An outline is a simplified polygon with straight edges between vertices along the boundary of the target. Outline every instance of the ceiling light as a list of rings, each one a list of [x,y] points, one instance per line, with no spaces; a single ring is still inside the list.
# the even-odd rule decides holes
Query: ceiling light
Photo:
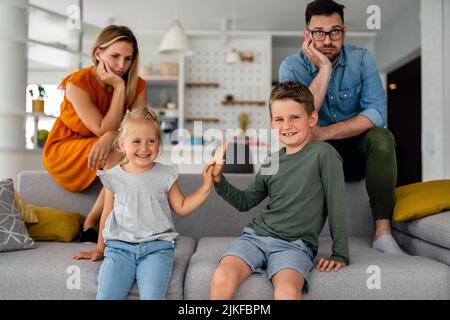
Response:
[[[159,47],[159,53],[173,55],[192,55],[193,53],[192,47],[190,42],[188,38],[185,33],[181,24],[178,20],[174,20],[171,26],[164,36]]]

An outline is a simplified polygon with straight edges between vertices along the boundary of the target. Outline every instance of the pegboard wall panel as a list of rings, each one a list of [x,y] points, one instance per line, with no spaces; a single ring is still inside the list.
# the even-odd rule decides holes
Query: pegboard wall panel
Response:
[[[269,128],[269,113],[267,107],[267,103],[270,92],[270,60],[267,39],[232,39],[226,43],[223,39],[208,38],[204,39],[196,39],[192,42],[195,54],[186,59],[186,83],[217,83],[219,87],[186,87],[184,115],[186,119],[218,119],[218,122],[202,121],[202,129],[215,128],[222,130],[239,128],[238,116],[245,111],[249,117],[248,128]],[[235,48],[240,52],[247,52],[252,54],[254,58],[252,62],[240,62],[236,64],[227,64],[226,60],[229,48]],[[227,95],[232,95],[235,100],[265,101],[262,106],[248,104],[238,105],[223,105],[222,103]],[[185,121],[186,129],[193,130],[193,123]]]

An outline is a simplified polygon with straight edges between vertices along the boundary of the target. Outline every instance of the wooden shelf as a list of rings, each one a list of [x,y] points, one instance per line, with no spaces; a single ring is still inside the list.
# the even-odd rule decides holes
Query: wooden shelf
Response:
[[[46,113],[38,112],[28,112],[27,111],[26,116],[38,118],[55,118],[53,119],[57,118],[56,116],[47,114]]]
[[[217,88],[219,87],[219,83],[211,82],[187,82],[186,85],[187,88],[199,88],[203,87],[207,88],[208,87],[213,88]]]
[[[251,100],[224,100],[223,102],[222,100],[222,105],[226,106],[233,105],[250,105],[265,106],[266,102],[265,101]]]
[[[213,122],[217,123],[221,120],[218,118],[186,118],[185,121],[187,122],[202,121],[209,122]]]

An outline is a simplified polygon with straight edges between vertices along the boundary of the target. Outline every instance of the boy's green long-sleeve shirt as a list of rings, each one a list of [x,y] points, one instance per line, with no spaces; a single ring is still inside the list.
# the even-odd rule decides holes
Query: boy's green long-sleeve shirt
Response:
[[[349,264],[349,256],[346,212],[345,203],[345,185],[341,158],[335,149],[326,142],[311,141],[301,151],[286,156],[284,147],[278,153],[270,155],[256,175],[255,180],[244,190],[240,190],[231,185],[222,174],[220,183],[215,186],[217,193],[239,211],[248,211],[269,196],[269,202],[265,209],[247,225],[254,229],[258,236],[270,236],[289,241],[300,239],[306,243],[316,256],[318,245],[318,239],[328,215],[331,236],[333,239],[332,254],[331,258]],[[275,162],[278,155],[278,171],[268,175],[261,174],[276,168]]]

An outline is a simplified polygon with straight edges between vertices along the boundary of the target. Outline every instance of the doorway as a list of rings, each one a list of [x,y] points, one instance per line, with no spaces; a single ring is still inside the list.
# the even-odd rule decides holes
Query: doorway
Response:
[[[398,173],[397,186],[399,186],[422,181],[421,140],[421,58],[419,57],[388,74],[387,79],[388,128],[394,135],[396,142],[397,161]]]

